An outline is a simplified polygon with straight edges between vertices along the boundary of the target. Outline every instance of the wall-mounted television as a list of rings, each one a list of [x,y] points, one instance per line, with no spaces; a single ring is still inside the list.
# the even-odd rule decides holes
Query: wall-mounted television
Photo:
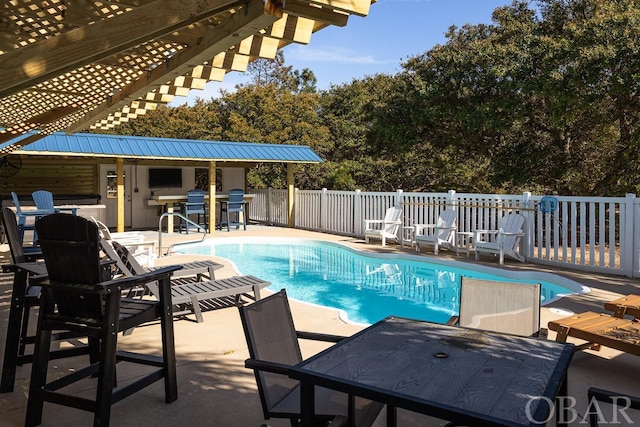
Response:
[[[149,168],[149,188],[182,188],[182,168]]]

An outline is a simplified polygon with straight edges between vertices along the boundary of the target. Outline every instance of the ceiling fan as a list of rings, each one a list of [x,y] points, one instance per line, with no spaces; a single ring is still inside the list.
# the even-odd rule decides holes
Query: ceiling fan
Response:
[[[5,178],[12,177],[19,173],[19,172],[22,167],[22,160],[20,156],[16,155],[8,155],[0,158],[0,177]]]

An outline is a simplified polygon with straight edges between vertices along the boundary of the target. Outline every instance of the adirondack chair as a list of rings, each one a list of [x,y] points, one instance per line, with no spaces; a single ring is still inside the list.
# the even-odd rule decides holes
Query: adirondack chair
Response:
[[[398,240],[398,231],[402,224],[402,208],[398,206],[395,206],[390,208],[386,211],[384,219],[380,220],[372,219],[364,219],[364,226],[365,242],[368,243],[370,238],[382,239],[382,246],[386,246],[386,239]]]
[[[420,251],[423,246],[433,246],[435,255],[437,255],[440,245],[451,249],[455,249],[454,245],[455,235],[457,228],[457,212],[452,209],[446,209],[439,214],[436,224],[414,224],[414,238],[416,251]]]
[[[94,412],[94,425],[109,426],[112,405],[158,380],[164,379],[165,402],[169,403],[177,399],[176,361],[172,318],[166,307],[171,306],[170,275],[181,266],[166,267],[140,276],[111,280],[110,268],[101,262],[98,229],[94,223],[78,216],[60,213],[44,216],[36,224],[49,278],[43,283],[25,424],[29,426],[39,425],[42,420],[44,402],[48,402]],[[99,360],[80,369],[48,376],[52,331],[67,330],[89,337],[95,348],[99,345]],[[130,351],[120,352],[117,345],[119,333],[144,323],[160,321],[162,354],[157,356]],[[160,301],[123,299],[122,291],[146,283],[158,283]],[[117,380],[116,363],[123,361],[145,365],[149,368],[140,371],[140,375],[131,381]],[[97,386],[93,381],[94,396],[78,395],[72,387],[65,387],[92,376],[97,377]]]
[[[54,206],[54,202],[52,193],[48,191],[44,190],[37,190],[32,193],[32,197],[36,206],[37,210],[43,211],[47,214],[51,214],[57,212],[56,208]]]
[[[124,232],[118,232],[112,233],[106,225],[102,222],[91,216],[92,221],[98,226],[99,232],[101,237],[108,242],[117,241],[131,251],[138,262],[144,266],[152,266],[156,255],[156,240],[147,240],[144,235],[136,231]]]
[[[223,225],[226,225],[228,231],[230,231],[230,226],[235,226],[237,230],[240,224],[244,225],[244,230],[246,230],[246,212],[245,208],[246,204],[244,200],[244,190],[240,189],[233,189],[228,191],[228,201],[221,201],[221,216],[219,226],[221,230]],[[230,214],[235,214],[235,220],[231,220]]]
[[[37,210],[22,210],[17,194],[15,192],[11,192],[12,200],[16,209],[17,225],[18,225],[19,241],[21,245],[24,239],[24,234],[26,230],[31,230],[35,232],[35,227],[33,223],[27,223],[28,218],[32,218],[37,219],[44,215],[44,212]],[[34,245],[36,238],[34,234]]]
[[[525,219],[521,214],[510,213],[501,218],[498,224],[498,230],[474,230],[473,244],[475,251],[475,259],[479,261],[479,254],[482,252],[499,255],[499,263],[503,264],[505,255],[513,258],[521,262],[525,262],[525,257],[519,253],[519,246],[521,238],[524,236],[523,229]]]

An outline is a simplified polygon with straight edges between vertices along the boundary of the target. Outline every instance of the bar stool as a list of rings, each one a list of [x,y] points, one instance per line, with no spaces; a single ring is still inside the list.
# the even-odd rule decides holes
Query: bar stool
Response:
[[[206,193],[204,190],[196,189],[187,191],[187,203],[181,203],[181,212],[184,217],[189,218],[189,215],[197,215],[197,219],[196,221],[198,225],[202,225],[201,216],[203,217],[205,230],[208,230],[207,216],[206,211],[206,205],[204,198]],[[180,221],[179,232],[185,231],[187,235],[189,232],[190,224],[181,218]]]
[[[228,201],[221,201],[221,212],[219,226],[221,230],[223,225],[226,225],[228,231],[230,231],[230,226],[235,226],[237,230],[241,224],[244,226],[244,230],[246,230],[246,222],[247,218],[245,208],[246,202],[243,200],[244,196],[244,190],[240,189],[233,189],[228,191]],[[234,221],[230,219],[230,214],[236,214],[236,219]],[[224,221],[222,220],[224,215]]]
[[[172,312],[170,276],[181,266],[173,266],[155,270],[146,274],[110,280],[111,272],[101,261],[98,228],[94,223],[82,217],[59,213],[42,217],[36,224],[49,278],[43,283],[25,424],[32,427],[41,423],[45,401],[93,412],[95,426],[109,426],[112,405],[158,380],[164,378],[165,400],[168,404],[177,399],[176,364]],[[90,341],[99,345],[99,360],[47,383],[47,376],[52,331],[61,329],[73,331],[88,337]],[[162,356],[117,351],[118,334],[141,324],[159,320],[161,327]],[[116,379],[116,364],[120,361],[150,366],[156,369],[146,370],[130,382],[118,387]],[[122,296],[130,288],[156,281],[160,289],[159,300],[132,300]],[[93,399],[65,391],[65,387],[93,376],[97,378],[97,388]]]

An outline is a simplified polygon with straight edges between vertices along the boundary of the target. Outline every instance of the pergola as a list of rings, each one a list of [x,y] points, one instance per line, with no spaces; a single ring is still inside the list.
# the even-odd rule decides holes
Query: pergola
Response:
[[[71,133],[88,129],[107,129],[169,102],[176,96],[184,96],[192,89],[201,89],[209,81],[222,81],[227,72],[245,70],[250,61],[257,58],[274,58],[278,49],[292,43],[308,44],[313,33],[330,25],[345,26],[350,15],[367,16],[371,0],[229,0],[4,0],[0,6],[0,145],[28,132],[34,132],[28,137],[4,147],[0,153],[0,157],[56,131]]]
[[[202,89],[208,81],[222,81],[227,72],[245,70],[249,62],[257,58],[275,58],[278,49],[293,43],[308,44],[313,33],[330,25],[345,26],[350,15],[367,16],[372,0],[222,0],[4,0],[0,7],[0,158],[53,133],[61,131],[70,134],[83,130],[109,129],[170,101],[176,96],[184,96],[192,89]]]

